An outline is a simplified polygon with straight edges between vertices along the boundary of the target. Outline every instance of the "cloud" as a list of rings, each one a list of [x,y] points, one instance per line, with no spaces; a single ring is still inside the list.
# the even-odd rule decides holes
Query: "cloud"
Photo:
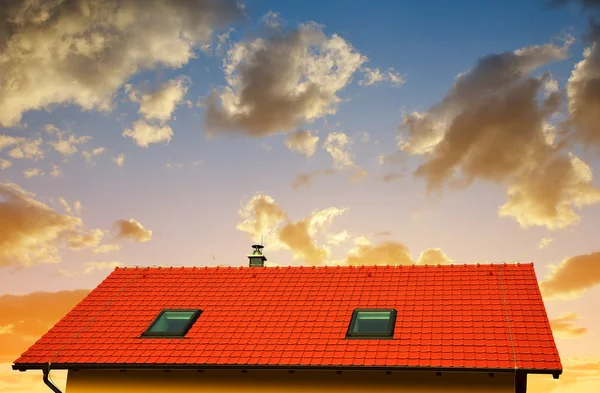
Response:
[[[11,363],[15,360],[63,317],[89,293],[89,289],[79,289],[72,291],[46,292],[36,292],[23,295],[0,295],[0,326],[4,326],[4,334],[0,334],[0,363]]]
[[[72,210],[68,203],[63,197],[59,197],[58,201],[63,208],[66,214],[71,215],[72,215]]]
[[[316,151],[319,138],[318,136],[313,136],[309,130],[297,130],[287,136],[284,143],[287,148],[293,151],[306,155],[307,157],[311,157]]]
[[[152,231],[144,228],[142,224],[134,219],[125,220],[121,219],[116,221],[114,225],[117,229],[116,239],[129,239],[137,241],[142,243],[146,242],[150,240],[152,236]]]
[[[348,255],[342,263],[350,265],[398,265],[427,264],[432,265],[452,263],[452,259],[438,248],[432,248],[424,250],[416,261],[412,259],[412,254],[407,246],[400,242],[389,240],[373,244],[371,240],[365,236],[359,236],[354,239],[355,247],[349,250]],[[380,235],[388,236],[390,232],[386,231],[375,235]]]
[[[93,158],[93,157],[97,156],[101,154],[105,151],[105,147],[100,147],[90,150],[85,150],[81,153],[84,158],[86,162],[91,163]]]
[[[323,144],[323,148],[332,156],[334,167],[337,169],[344,169],[351,168],[355,166],[353,155],[347,150],[352,141],[344,132],[332,132],[327,137]]]
[[[80,250],[78,249],[97,247],[100,242],[104,236],[104,232],[99,229],[92,229],[86,232],[70,231],[67,235],[67,239],[68,247],[73,250]]]
[[[74,203],[74,209],[76,214],[80,216],[81,216],[81,213],[82,205],[80,201],[76,200]]]
[[[81,274],[88,274],[96,270],[102,270],[107,269],[114,270],[116,266],[121,266],[123,262],[119,261],[105,261],[101,262],[85,262],[84,265],[85,267]]]
[[[44,126],[46,133],[51,135],[54,134],[58,140],[54,141],[50,141],[47,143],[55,149],[58,152],[65,156],[69,156],[77,152],[78,150],[76,146],[82,144],[86,143],[93,138],[90,136],[76,136],[72,133],[65,138],[66,133],[60,130],[51,124],[48,124]]]
[[[600,202],[600,190],[593,186],[590,168],[577,157],[561,154],[562,145],[549,143],[547,134],[549,118],[559,110],[561,93],[550,87],[552,78],[548,73],[538,77],[529,76],[531,72],[551,61],[566,59],[572,38],[567,37],[563,45],[550,44],[526,47],[515,51],[489,55],[479,60],[473,68],[458,76],[453,86],[441,102],[425,112],[405,115],[401,127],[400,149],[411,155],[423,155],[424,159],[413,175],[425,180],[428,192],[440,192],[445,185],[455,188],[467,187],[476,179],[506,185],[508,201],[499,208],[499,215],[513,218],[523,227],[544,226],[550,229],[559,229],[578,223],[579,217],[573,208]]]
[[[299,221],[286,223],[279,232],[279,241],[291,251],[295,259],[299,259],[309,264],[322,264],[328,259],[330,252],[326,246],[318,246],[314,240],[316,235],[322,232],[325,227],[331,224],[332,220],[336,217],[345,214],[349,208],[341,208],[331,207],[321,210],[316,210],[305,218]]]
[[[580,297],[585,290],[600,284],[600,252],[580,255],[566,258],[557,266],[552,267],[552,271],[544,280],[540,282],[540,287],[542,294],[545,298],[554,298],[558,297],[565,298],[575,298]]]
[[[332,222],[334,218],[346,213],[349,209],[333,207],[314,211],[303,219],[296,221],[292,221],[281,207],[277,205],[272,197],[258,193],[238,211],[241,221],[237,224],[236,229],[247,233],[254,239],[258,239],[264,234],[270,250],[285,249],[290,251],[295,259],[302,260],[308,264],[320,264],[325,262],[331,253],[326,246],[319,246],[315,239],[319,234],[326,233],[326,229]]]
[[[440,264],[449,263],[453,262],[452,259],[439,248],[432,248],[422,251],[417,261],[417,264],[422,264],[435,265]]]
[[[18,139],[8,135],[0,134],[0,151],[4,150],[5,148],[13,145],[17,143]]]
[[[236,229],[247,233],[256,241],[263,235],[268,236],[287,218],[287,214],[280,206],[275,203],[274,199],[270,196],[259,193],[256,193],[251,199],[238,210],[241,221],[236,225]]]
[[[347,213],[350,208],[331,207],[314,211],[305,217],[297,221],[293,221],[283,209],[268,195],[257,193],[252,199],[242,206],[238,213],[241,219],[235,229],[248,233],[254,240],[259,239],[264,233],[269,250],[289,250],[295,259],[310,265],[329,264],[373,265],[378,264],[429,264],[451,263],[452,259],[438,248],[429,249],[422,252],[418,261],[414,261],[408,248],[399,242],[389,241],[373,244],[365,235],[354,238],[355,247],[349,250],[347,258],[343,260],[330,260],[331,252],[328,246],[318,244],[318,237],[324,237],[328,245],[339,245],[349,239],[349,231],[345,230],[331,234],[328,230],[335,218]],[[389,230],[376,235],[383,236],[389,235]]]
[[[25,178],[30,178],[40,176],[41,176],[45,173],[39,168],[30,168],[23,171],[23,174]]]
[[[380,265],[413,264],[412,257],[409,249],[401,243],[392,241],[387,241],[374,245],[366,238],[359,238],[356,247],[350,251],[345,263],[349,265]]]
[[[221,28],[241,15],[241,9],[233,0],[199,2],[163,0],[152,1],[134,0],[123,2],[112,0],[98,2],[90,0],[77,0],[66,2],[47,2],[39,0],[25,2],[7,2],[3,7],[1,17],[0,51],[5,59],[0,64],[0,74],[8,83],[0,83],[0,126],[8,127],[17,125],[25,111],[49,108],[54,104],[75,104],[86,110],[110,111],[112,107],[112,99],[117,90],[132,76],[140,71],[160,67],[179,68],[196,56],[195,49],[210,42],[214,28]]]
[[[284,22],[281,18],[279,13],[270,10],[264,15],[260,18],[260,23],[269,27],[273,29],[278,29],[284,26]]]
[[[380,84],[384,82],[387,82],[393,86],[397,87],[402,85],[405,81],[402,75],[396,72],[394,72],[393,68],[389,68],[388,70],[383,72],[377,68],[371,68],[365,67],[360,70],[364,73],[364,78],[357,83],[362,86],[370,86]]]
[[[560,336],[564,338],[577,338],[587,333],[587,328],[574,325],[579,317],[577,313],[568,313],[562,315],[557,318],[550,320],[550,324],[553,332],[555,335]]]
[[[541,249],[545,248],[555,239],[549,238],[542,238],[540,241],[538,248]]]
[[[328,38],[316,23],[302,24],[296,29],[287,33],[273,28],[267,37],[237,43],[230,48],[223,62],[227,86],[212,91],[206,101],[206,127],[208,136],[235,133],[258,137],[285,132],[311,121],[337,112],[337,105],[341,100],[336,94],[350,82],[352,76],[366,59],[347,42],[336,34]]]
[[[5,169],[10,168],[8,167],[12,166],[12,162],[9,161],[5,159],[0,159],[0,169],[4,170]]]
[[[166,168],[171,169],[181,167],[184,165],[180,163],[168,163],[164,166],[166,166]]]
[[[548,377],[548,375],[528,375],[528,389],[533,392],[556,393],[569,393],[574,392],[589,393],[598,391],[600,384],[600,360],[597,358],[565,358],[561,359],[563,366],[563,373],[558,381]]]
[[[84,262],[84,269],[78,272],[75,272],[69,269],[59,269],[58,272],[61,275],[67,277],[72,277],[78,275],[91,273],[97,270],[103,270],[107,269],[114,270],[118,266],[122,265],[121,261],[105,261],[101,262]]]
[[[600,155],[600,132],[597,125],[600,121],[600,25],[596,24],[591,24],[590,36],[592,40],[591,46],[587,47],[584,52],[584,59],[577,63],[567,83],[567,88],[569,115],[568,123],[574,127],[574,131],[569,137],[570,141],[580,142],[587,146],[593,146]]]
[[[340,232],[333,234],[328,234],[327,237],[327,243],[330,244],[334,245],[338,245],[348,240],[350,236],[348,230],[344,230]]]
[[[349,150],[350,146],[353,142],[351,138],[346,134],[342,132],[331,132],[327,137],[323,144],[323,148],[330,154],[333,160],[333,165],[336,170],[352,170],[353,172],[351,179],[352,183],[357,183],[366,177],[367,172],[354,163],[354,155]]]
[[[120,167],[122,167],[124,163],[125,155],[126,154],[121,153],[116,157],[115,157],[112,159],[115,164]]]
[[[40,147],[44,141],[40,137],[34,138],[20,138],[13,138],[13,143],[18,145],[16,147],[9,151],[8,155],[12,158],[19,159],[32,159],[36,161],[45,157],[45,153]],[[0,104],[1,107],[1,101]]]
[[[359,137],[361,142],[364,144],[368,143],[370,139],[370,135],[368,132],[364,131],[357,133],[357,137]]]
[[[149,123],[141,119],[134,122],[132,128],[125,130],[122,134],[123,136],[132,138],[137,145],[141,147],[148,147],[150,144],[164,142],[170,142],[173,135],[173,131],[171,127],[167,125],[162,126]]]
[[[52,165],[52,171],[48,174],[53,177],[57,177],[61,175],[62,174],[62,170],[60,169],[58,165]]]
[[[0,183],[0,231],[3,235],[0,239],[0,267],[7,266],[27,267],[37,263],[58,263],[60,259],[59,249],[67,245],[72,249],[80,249],[97,245],[94,240],[102,235],[99,229],[82,230],[83,224],[81,219],[72,215],[69,208],[67,214],[61,214],[35,198],[33,193],[27,192],[17,185],[10,183]]]
[[[191,79],[186,76],[182,76],[170,80],[162,84],[155,90],[148,93],[144,93],[138,90],[131,88],[131,85],[125,85],[126,90],[129,94],[131,100],[140,104],[139,112],[146,120],[156,120],[161,122],[165,122],[169,120],[175,110],[177,105],[181,103],[191,84]]]
[[[576,206],[580,208],[586,205],[594,204],[600,201],[600,190],[593,185],[593,181],[591,168],[577,157],[569,154],[570,158],[561,156],[550,159],[537,167],[533,162],[529,168],[522,168],[522,172],[516,176],[513,184],[508,187],[508,201],[499,208],[499,216],[513,216],[523,228],[534,226],[544,226],[550,229],[561,229],[580,222],[580,217],[572,208]]]
[[[311,172],[300,174],[296,176],[292,183],[292,188],[296,190],[302,187],[306,187],[307,189],[311,187],[315,178],[318,177],[331,175],[337,172],[333,169],[326,169],[324,170],[318,170]]]
[[[118,251],[122,248],[119,244],[105,244],[97,247],[92,250],[92,252],[97,254],[100,253],[107,253],[111,252]]]

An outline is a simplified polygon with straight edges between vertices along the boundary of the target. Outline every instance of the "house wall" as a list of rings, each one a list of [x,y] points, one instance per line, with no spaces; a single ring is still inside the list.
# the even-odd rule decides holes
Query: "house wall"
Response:
[[[493,393],[514,393],[514,374],[497,374],[491,377],[486,373],[479,374],[465,373],[443,373],[440,377],[434,372],[392,372],[389,376],[383,371],[345,371],[340,375],[334,371],[300,370],[290,373],[286,370],[248,370],[245,374],[238,370],[206,370],[202,372],[190,370],[153,371],[139,370],[130,371],[108,370],[81,370],[68,372],[66,393],[98,393],[102,392],[155,393],[166,393],[174,391],[178,393],[199,392],[236,393],[312,393],[320,391],[327,393],[368,393],[375,388],[378,393],[476,393],[480,392]]]

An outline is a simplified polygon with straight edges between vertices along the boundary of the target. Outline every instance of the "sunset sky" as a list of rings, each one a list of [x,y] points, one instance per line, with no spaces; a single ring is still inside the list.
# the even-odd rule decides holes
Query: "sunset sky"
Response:
[[[10,364],[106,277],[115,266],[182,266],[247,265],[250,245],[262,239],[269,265],[402,264],[533,261],[565,370],[558,382],[547,376],[529,377],[529,392],[600,392],[600,317],[597,311],[600,291],[600,0],[410,1],[279,1],[93,0],[0,0],[0,392],[49,391],[38,373],[11,371]],[[64,388],[65,373],[54,371],[51,377]]]

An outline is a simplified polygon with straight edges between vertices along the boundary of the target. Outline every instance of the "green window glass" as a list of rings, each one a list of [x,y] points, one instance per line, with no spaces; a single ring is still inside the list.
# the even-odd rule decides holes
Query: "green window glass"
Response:
[[[354,338],[393,338],[394,327],[396,318],[396,309],[356,309],[353,313],[347,335],[347,337]]]
[[[145,336],[184,336],[201,313],[201,310],[163,310],[150,326],[143,334]]]

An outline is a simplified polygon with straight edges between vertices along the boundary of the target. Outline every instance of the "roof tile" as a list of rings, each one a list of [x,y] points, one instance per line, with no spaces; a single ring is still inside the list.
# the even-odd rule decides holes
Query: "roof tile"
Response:
[[[19,364],[96,363],[105,364],[124,363],[293,366],[360,366],[504,369],[518,367],[534,370],[563,370],[560,362],[532,264],[481,265],[332,267],[214,268],[153,268],[117,269],[14,363]],[[393,340],[346,340],[345,336],[353,309],[362,307],[397,308],[397,318]],[[184,338],[141,338],[141,334],[164,308],[198,308],[204,311]]]

